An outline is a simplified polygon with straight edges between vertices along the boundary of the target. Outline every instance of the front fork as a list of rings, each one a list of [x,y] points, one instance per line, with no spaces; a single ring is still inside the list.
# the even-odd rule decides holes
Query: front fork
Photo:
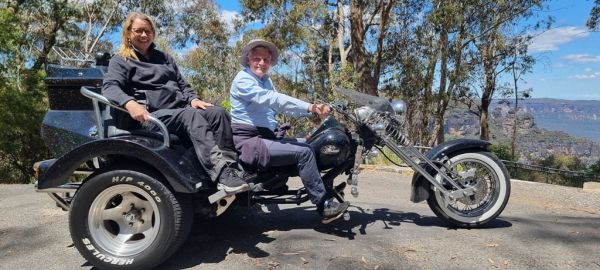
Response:
[[[362,154],[363,154],[364,147],[360,138],[358,134],[353,133],[352,138],[355,144],[357,145],[354,159],[354,163],[349,175],[347,182],[351,187],[351,193],[354,197],[358,197],[359,194],[358,189],[358,175],[360,171],[359,165],[362,164],[363,158]]]
[[[395,154],[406,162],[415,172],[420,174],[439,190],[444,194],[444,196],[453,199],[459,199],[464,197],[473,195],[475,190],[471,187],[463,187],[456,182],[457,175],[453,173],[451,169],[447,166],[445,161],[442,161],[441,166],[438,166],[422,154],[414,146],[410,145],[402,146],[396,145],[392,139],[385,137],[382,140]],[[443,181],[437,181],[433,175],[431,174],[422,166],[419,164],[425,164],[434,170],[435,175],[440,175]],[[443,184],[444,180],[449,183],[454,189],[453,191],[449,191]]]

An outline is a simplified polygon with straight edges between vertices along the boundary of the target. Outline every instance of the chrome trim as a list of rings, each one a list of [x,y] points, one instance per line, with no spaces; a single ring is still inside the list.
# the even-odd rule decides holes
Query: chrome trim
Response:
[[[92,91],[85,87],[81,87],[80,91],[82,95],[89,98],[93,101],[96,118],[98,133],[100,138],[105,138],[104,130],[98,102],[101,102],[107,105],[124,112],[128,111],[112,103],[105,97],[99,94]],[[148,116],[149,121],[153,123],[159,127],[163,136],[163,144],[159,147],[154,149],[161,150],[170,146],[169,138],[169,134],[168,130],[166,126],[163,122],[151,115]]]

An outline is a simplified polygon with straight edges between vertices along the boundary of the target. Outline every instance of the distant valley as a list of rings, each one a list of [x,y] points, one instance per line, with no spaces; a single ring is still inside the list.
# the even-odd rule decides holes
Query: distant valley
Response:
[[[579,101],[548,99],[531,99],[522,101],[519,104],[525,112],[529,112],[534,116],[537,126],[548,130],[563,131],[575,136],[591,139],[596,142],[600,143],[600,101]]]
[[[550,99],[531,99],[519,101],[517,132],[517,149],[520,161],[528,163],[545,158],[552,154],[576,156],[588,165],[594,163],[600,156],[600,101],[577,101]],[[510,145],[514,123],[514,100],[495,100],[490,107],[490,125],[492,132],[492,140],[496,143]],[[449,137],[479,137],[479,124],[478,116],[468,111],[465,107],[457,106],[447,114],[445,130]]]

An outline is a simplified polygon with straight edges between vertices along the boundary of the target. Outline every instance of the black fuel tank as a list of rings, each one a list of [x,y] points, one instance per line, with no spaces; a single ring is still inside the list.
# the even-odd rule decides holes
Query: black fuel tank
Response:
[[[317,134],[310,138],[309,142],[315,154],[319,170],[323,170],[330,169],[345,162],[349,156],[351,144],[349,139],[345,132],[336,128],[329,128]]]

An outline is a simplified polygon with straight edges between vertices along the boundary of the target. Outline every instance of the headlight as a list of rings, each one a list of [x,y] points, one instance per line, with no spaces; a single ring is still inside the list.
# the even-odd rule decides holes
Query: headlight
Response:
[[[367,106],[363,106],[358,108],[354,111],[359,121],[364,123],[375,111],[375,110]]]
[[[392,101],[391,105],[395,113],[401,115],[406,111],[406,103],[402,100],[397,99]]]

